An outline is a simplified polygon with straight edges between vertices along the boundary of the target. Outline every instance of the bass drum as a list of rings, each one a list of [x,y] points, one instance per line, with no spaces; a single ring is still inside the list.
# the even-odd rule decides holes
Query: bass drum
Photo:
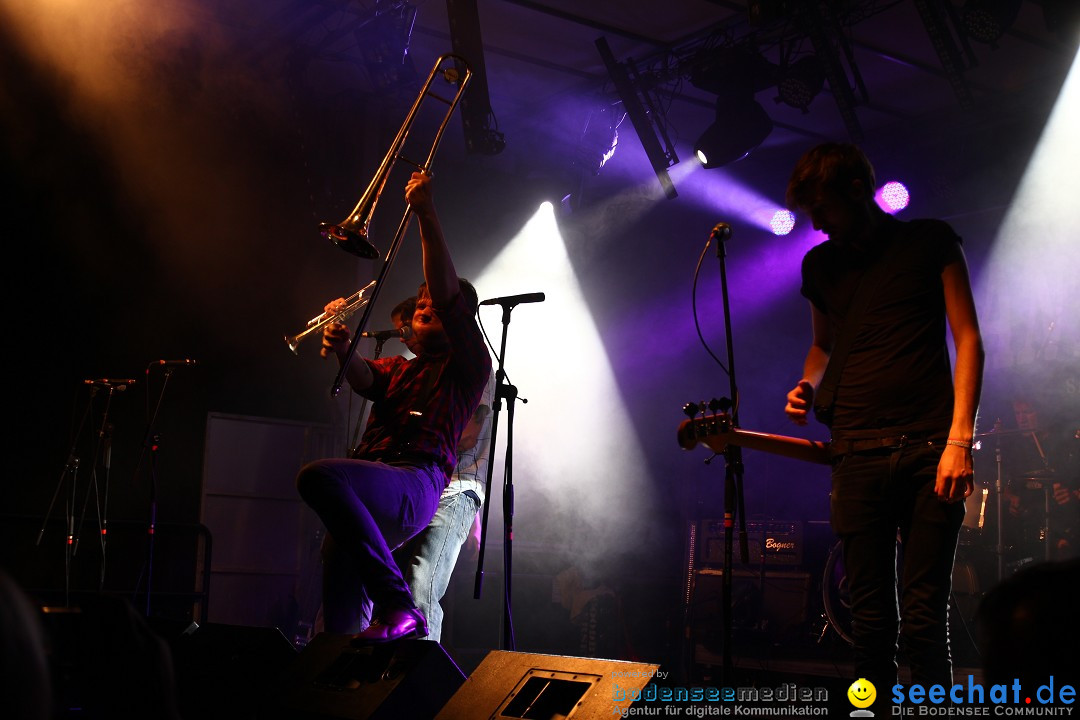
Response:
[[[953,572],[953,583],[949,614],[950,636],[954,658],[962,658],[970,650],[975,650],[971,623],[974,618],[982,595],[975,565],[966,558],[964,547],[958,547]],[[853,646],[851,607],[851,600],[843,557],[842,542],[836,541],[829,552],[822,582],[822,598],[828,625],[847,643]],[[897,539],[897,562],[899,567],[903,547]]]
[[[842,543],[838,540],[833,545],[827,558],[822,583],[822,597],[828,625],[849,645],[854,645],[851,633],[851,599],[844,565]]]

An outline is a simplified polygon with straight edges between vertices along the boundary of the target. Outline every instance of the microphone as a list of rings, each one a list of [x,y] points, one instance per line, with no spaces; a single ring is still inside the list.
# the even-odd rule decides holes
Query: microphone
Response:
[[[128,385],[133,385],[137,382],[133,379],[118,379],[103,378],[99,379],[87,379],[83,381],[85,385],[110,388],[120,391],[125,391]]]
[[[541,302],[545,300],[545,294],[541,292],[528,293],[487,299],[480,302],[479,306],[494,305],[501,305],[504,307],[512,307],[518,304]]]
[[[732,229],[730,225],[719,221],[710,233],[710,238],[722,241],[729,239],[732,233]]]
[[[399,338],[403,341],[409,339],[412,335],[411,327],[408,325],[403,325],[401,328],[393,330],[371,331],[365,331],[360,333],[360,337],[373,338],[380,342],[383,342],[391,338]]]
[[[185,359],[173,360],[159,360],[155,363],[160,366],[193,366],[197,364],[195,360],[186,358]]]

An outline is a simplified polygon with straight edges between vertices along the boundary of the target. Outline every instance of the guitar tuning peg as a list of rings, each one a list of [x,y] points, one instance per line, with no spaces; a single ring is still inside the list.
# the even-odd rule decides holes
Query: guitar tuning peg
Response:
[[[682,408],[683,413],[692,420],[698,413],[699,411],[699,406],[692,402],[687,402]]]
[[[710,411],[715,414],[717,411],[722,409],[722,402],[716,398],[713,398],[709,401],[708,406]]]

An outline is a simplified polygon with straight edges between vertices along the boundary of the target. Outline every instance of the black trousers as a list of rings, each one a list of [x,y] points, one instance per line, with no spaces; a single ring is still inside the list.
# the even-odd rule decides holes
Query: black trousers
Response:
[[[914,684],[952,686],[952,668],[948,634],[948,607],[955,550],[965,511],[964,503],[944,503],[933,494],[937,468],[944,446],[943,440],[935,442],[922,441],[900,448],[888,448],[841,456],[833,461],[831,506],[832,526],[842,542],[852,605],[852,630],[855,647],[856,675],[874,682],[880,707],[887,708],[897,676],[897,641],[901,632]],[[902,549],[897,558],[898,533]]]

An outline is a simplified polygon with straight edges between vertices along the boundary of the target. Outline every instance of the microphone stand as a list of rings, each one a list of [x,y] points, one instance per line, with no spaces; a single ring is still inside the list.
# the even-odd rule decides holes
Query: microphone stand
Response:
[[[107,392],[106,403],[94,450],[89,482],[85,495],[79,522],[78,531],[74,534],[71,553],[73,557],[77,554],[82,528],[85,520],[91,489],[94,493],[99,539],[102,555],[99,577],[99,592],[104,589],[106,553],[106,518],[111,458],[111,437],[112,425],[107,421],[114,393],[126,389],[126,384],[120,385],[106,383]],[[99,456],[103,458],[105,471],[104,490],[99,496],[97,469]]]
[[[512,478],[513,448],[513,425],[515,402],[518,398],[518,390],[514,385],[506,383],[506,375],[504,368],[510,314],[514,306],[514,302],[505,302],[503,306],[501,339],[496,376],[490,444],[490,461],[487,468],[486,489],[486,498],[493,498],[492,491],[495,451],[498,433],[499,419],[503,399],[507,399],[507,441],[504,459],[503,520],[504,528],[504,561],[503,565],[504,579],[504,608],[502,640],[504,650],[515,651],[511,601],[512,597],[512,555],[514,494]],[[484,562],[490,502],[485,502],[483,506],[482,522],[474,590],[474,599],[480,599],[482,590]],[[522,403],[527,403],[526,398],[521,398]]]
[[[994,491],[996,503],[995,513],[996,517],[996,541],[995,545],[996,565],[996,578],[999,583],[1004,579],[1005,551],[1003,527],[1004,527],[1004,514],[1003,510],[1005,486],[1003,476],[1003,455],[1000,435],[994,438],[995,466],[996,470]],[[994,432],[1000,432],[1002,425],[999,417],[994,426]]]
[[[154,434],[157,418],[162,405],[166,389],[175,368],[166,365],[162,386],[153,411],[149,419],[134,475],[136,480],[148,450],[150,451],[150,462],[149,477],[150,483],[149,514],[147,532],[146,579],[145,616],[149,618],[151,613],[151,597],[155,541],[157,506],[157,482],[156,478],[157,458],[161,437]],[[149,393],[149,382],[147,382],[147,393]],[[146,372],[149,380],[149,366]]]
[[[723,658],[722,683],[731,682],[732,660],[731,646],[732,628],[732,598],[733,576],[732,564],[734,519],[738,516],[740,539],[740,559],[743,564],[748,564],[749,560],[744,508],[742,447],[729,444],[723,454],[725,462],[724,509],[724,556],[722,582],[722,608]],[[730,406],[732,427],[740,427],[738,412],[739,407],[731,324],[731,318],[726,267],[726,242],[731,236],[731,227],[725,223],[718,223],[710,233],[710,240],[717,241],[717,257],[719,264],[724,315],[725,336],[727,347],[727,367],[731,400],[724,398],[717,403],[721,411],[726,412]]]
[[[64,600],[65,606],[69,606],[71,563],[73,556],[73,549],[77,478],[80,460],[75,454],[79,439],[91,413],[93,399],[99,390],[98,386],[91,384],[89,399],[68,453],[68,458],[62,470],[35,542],[35,546],[40,546],[49,520],[57,499],[70,477],[70,491],[65,498],[65,527],[66,531],[65,542]]]
[[[102,556],[102,561],[99,582],[99,591],[104,592],[104,586],[106,566],[105,562],[107,537],[107,516],[110,484],[111,470],[112,436],[115,427],[110,423],[103,424],[102,439],[104,450],[104,471],[105,475],[103,501],[101,506],[100,529],[100,537]]]

